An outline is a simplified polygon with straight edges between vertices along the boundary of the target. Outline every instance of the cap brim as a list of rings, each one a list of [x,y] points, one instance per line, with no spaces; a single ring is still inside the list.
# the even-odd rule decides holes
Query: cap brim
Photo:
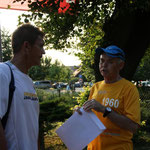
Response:
[[[124,61],[125,61],[125,59],[122,55],[121,57],[121,54],[117,53],[119,54],[114,54],[108,53],[107,49],[99,47],[97,48],[96,48],[95,52],[100,55],[104,52],[105,54],[111,57],[115,58],[119,58]]]

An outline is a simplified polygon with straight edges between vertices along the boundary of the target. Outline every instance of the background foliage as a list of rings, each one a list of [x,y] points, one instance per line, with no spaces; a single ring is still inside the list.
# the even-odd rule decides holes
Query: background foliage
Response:
[[[57,60],[53,63],[52,64],[50,56],[49,58],[48,58],[46,57],[41,60],[41,65],[39,66],[34,66],[30,69],[28,74],[29,74],[30,77],[34,80],[51,80],[53,82],[67,82],[71,79],[71,75],[72,71],[69,67],[65,66],[62,64]]]
[[[150,56],[150,48],[148,48],[143,58],[142,58],[140,63],[137,69],[135,74],[134,75],[133,80],[137,81],[144,80],[150,80],[150,58],[149,60]]]
[[[62,50],[64,51],[66,47],[72,47],[74,46],[81,51],[77,54],[82,62],[82,68],[86,77],[90,80],[94,80],[98,81],[102,79],[98,71],[98,67],[94,67],[94,63],[93,59],[96,47],[100,46],[105,47],[111,44],[117,45],[123,49],[127,55],[126,56],[126,64],[124,69],[122,75],[128,79],[131,80],[135,72],[140,60],[143,56],[150,43],[149,37],[150,33],[149,27],[150,23],[149,19],[150,5],[150,0],[125,0],[127,1],[119,0],[78,0],[74,3],[68,4],[62,8],[61,4],[63,0],[43,0],[30,3],[29,7],[31,12],[20,17],[19,21],[20,23],[32,21],[38,26],[41,27],[46,34],[46,44],[49,50],[51,48]],[[77,37],[80,41],[77,47],[76,46],[78,42],[75,40],[70,40]],[[132,55],[136,53],[135,57],[133,62]],[[22,3],[27,0],[13,0],[16,1],[21,1]]]
[[[12,55],[11,40],[11,36],[9,32],[5,29],[4,29],[2,30],[1,31],[1,44],[3,52],[2,57],[2,58],[4,62],[11,59]]]

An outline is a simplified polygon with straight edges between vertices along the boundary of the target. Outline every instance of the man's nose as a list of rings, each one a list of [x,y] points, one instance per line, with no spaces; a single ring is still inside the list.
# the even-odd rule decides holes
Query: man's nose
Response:
[[[102,67],[107,67],[107,62],[104,62],[102,65]]]

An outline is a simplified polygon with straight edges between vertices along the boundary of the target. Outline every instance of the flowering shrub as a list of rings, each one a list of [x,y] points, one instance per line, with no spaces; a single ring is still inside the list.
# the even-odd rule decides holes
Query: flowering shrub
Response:
[[[79,93],[79,96],[77,98],[77,102],[80,107],[84,104],[85,101],[87,101],[89,96],[90,90],[91,87],[89,86],[85,87],[83,87],[84,91]]]

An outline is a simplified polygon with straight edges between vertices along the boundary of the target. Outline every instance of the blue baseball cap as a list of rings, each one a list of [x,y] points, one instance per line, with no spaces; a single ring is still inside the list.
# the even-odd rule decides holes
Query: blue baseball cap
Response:
[[[114,57],[122,59],[124,62],[125,60],[125,54],[123,50],[116,46],[114,45],[112,45],[105,48],[101,48],[99,47],[95,50],[96,52],[97,53],[103,54],[102,53],[102,52],[106,53],[106,55],[110,56],[116,58]]]

